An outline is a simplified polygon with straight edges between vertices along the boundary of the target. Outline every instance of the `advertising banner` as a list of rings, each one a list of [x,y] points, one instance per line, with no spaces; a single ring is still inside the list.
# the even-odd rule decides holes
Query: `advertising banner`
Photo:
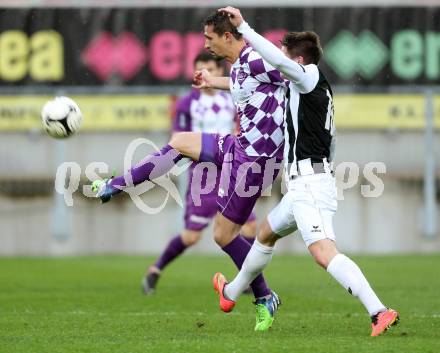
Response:
[[[80,107],[84,117],[80,132],[95,131],[168,131],[171,127],[171,109],[173,105],[174,97],[167,95],[74,95],[70,97],[75,100]],[[335,121],[337,129],[377,129],[381,130],[394,129],[423,129],[425,125],[425,97],[421,95],[394,94],[390,95],[368,94],[343,94],[335,96]],[[50,96],[26,95],[24,96],[0,96],[0,131],[19,131],[42,130],[41,117],[41,108]],[[436,117],[435,127],[440,130],[440,96],[435,96],[434,103]]]
[[[171,96],[167,95],[74,95],[70,97],[79,105],[83,116],[81,131],[94,131],[155,130],[168,131],[171,125],[170,111],[173,101]],[[41,119],[41,109],[47,100],[53,98],[48,96],[29,95],[21,96],[0,96],[0,131],[18,131],[43,130]]]
[[[213,9],[199,8],[173,8],[69,9],[63,8],[39,9],[0,9],[0,86],[29,85],[88,86],[113,85],[117,86],[172,85],[187,84],[192,76],[194,58],[204,46],[204,38],[202,33],[203,21]],[[296,8],[243,8],[243,14],[252,27],[277,44],[286,31],[314,30],[320,35],[325,55],[321,67],[333,85],[349,85],[355,90],[369,86],[408,85],[436,85],[440,80],[440,8],[394,7],[336,7]]]

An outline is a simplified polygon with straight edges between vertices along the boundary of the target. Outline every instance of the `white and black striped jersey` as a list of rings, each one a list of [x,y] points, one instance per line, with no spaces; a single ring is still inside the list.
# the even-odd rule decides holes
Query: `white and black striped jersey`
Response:
[[[288,91],[286,95],[287,100],[286,104],[285,127],[285,152],[284,156],[285,162],[290,164],[306,159],[310,159],[311,163],[322,163],[324,159],[331,162],[331,148],[334,132],[335,131],[333,117],[334,117],[333,96],[331,87],[322,72],[318,69],[316,65],[309,65],[305,66],[301,66],[304,71],[308,71],[308,80],[316,83],[311,91],[302,94],[294,82],[290,82]]]

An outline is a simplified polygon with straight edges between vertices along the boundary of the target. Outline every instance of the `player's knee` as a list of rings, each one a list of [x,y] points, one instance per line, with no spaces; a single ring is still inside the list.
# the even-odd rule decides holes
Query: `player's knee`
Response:
[[[312,253],[314,259],[317,264],[325,269],[327,269],[329,263],[325,255],[321,252],[314,252],[316,253]]]
[[[241,234],[245,236],[246,237],[252,238],[256,236],[257,232],[257,223],[256,221],[252,221],[244,224],[241,229]]]
[[[230,243],[238,234],[238,232],[232,232],[222,229],[219,227],[215,227],[214,230],[214,239],[217,244],[222,248]]]
[[[272,231],[271,227],[267,219],[265,219],[258,228],[258,233],[256,238],[260,244],[271,247],[273,247],[277,241],[281,238],[280,237]]]
[[[235,239],[235,238],[239,233],[241,226],[232,222],[219,213],[215,218],[214,225],[214,239],[221,248],[225,246]]]
[[[319,240],[309,245],[309,250],[315,261],[319,265],[326,270],[330,262],[338,253],[335,245],[333,241],[329,239],[322,239],[324,240]]]
[[[199,157],[201,149],[201,139],[202,141],[201,133],[195,132],[178,132],[173,134],[168,144],[174,149],[180,152],[181,154],[194,160],[197,160]]]
[[[191,231],[189,232],[184,232],[182,235],[182,240],[183,242],[186,246],[190,246],[194,245],[200,240],[201,236],[201,232]]]
[[[222,247],[222,240],[218,235],[214,234],[214,240],[218,246]]]
[[[221,247],[225,246],[224,245],[224,237],[220,229],[216,230],[214,230],[214,241]]]
[[[196,244],[200,239],[200,237],[199,236],[195,236],[193,235],[188,238],[187,238],[185,242],[187,246],[192,246]]]
[[[171,146],[175,149],[179,149],[179,148],[185,140],[185,133],[183,132],[175,132],[171,137],[169,144]]]
[[[325,247],[319,247],[318,245],[318,248],[316,248],[311,252],[314,259],[316,263],[322,267],[322,268],[327,269],[328,266],[332,258],[333,258],[335,254],[331,251]]]

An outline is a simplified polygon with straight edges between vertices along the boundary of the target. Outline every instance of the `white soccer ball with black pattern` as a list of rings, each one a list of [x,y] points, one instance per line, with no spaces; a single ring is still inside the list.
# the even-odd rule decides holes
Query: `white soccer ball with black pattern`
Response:
[[[55,138],[65,138],[70,136],[78,130],[82,121],[82,114],[77,104],[72,99],[63,96],[59,96],[47,102],[43,107],[41,115],[44,128],[49,135]]]

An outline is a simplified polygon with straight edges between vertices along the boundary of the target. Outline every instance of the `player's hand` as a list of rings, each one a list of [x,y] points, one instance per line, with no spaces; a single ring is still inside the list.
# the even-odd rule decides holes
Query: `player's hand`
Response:
[[[228,6],[224,8],[221,8],[217,11],[227,13],[229,16],[230,21],[233,26],[235,27],[239,27],[244,21],[244,20],[239,9],[229,6]]]
[[[200,71],[195,71],[193,81],[194,82],[192,86],[193,87],[198,89],[211,88],[212,88],[212,83],[211,81],[212,75],[205,69]]]

